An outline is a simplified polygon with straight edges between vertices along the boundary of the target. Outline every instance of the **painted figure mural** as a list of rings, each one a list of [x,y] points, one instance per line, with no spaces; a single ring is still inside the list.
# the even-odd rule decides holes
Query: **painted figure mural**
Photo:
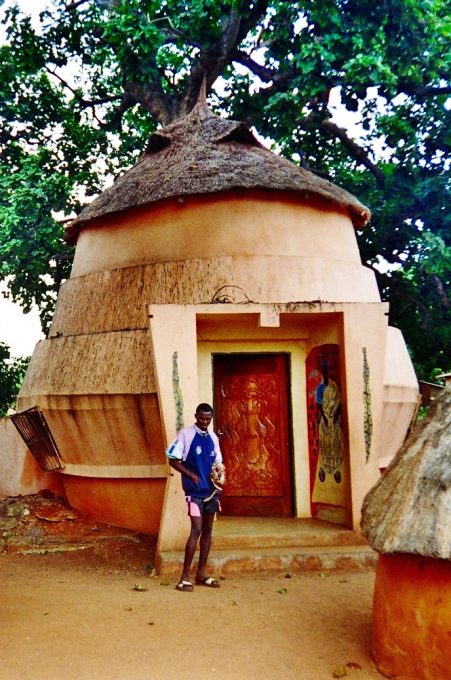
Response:
[[[309,441],[311,480],[311,492],[312,514],[316,514],[317,504],[324,504],[345,507],[345,488],[344,449],[342,422],[342,399],[340,386],[339,361],[339,345],[329,344],[314,348],[309,354],[307,360],[307,386]]]

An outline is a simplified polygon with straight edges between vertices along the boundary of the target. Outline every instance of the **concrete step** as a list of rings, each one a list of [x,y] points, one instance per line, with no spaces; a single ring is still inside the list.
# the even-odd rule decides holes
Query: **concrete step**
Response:
[[[212,546],[214,550],[222,550],[266,548],[279,548],[315,546],[339,546],[356,545],[367,546],[367,541],[360,534],[332,523],[310,518],[303,519],[285,518],[241,518],[219,517],[214,526]]]
[[[234,518],[220,516],[214,524],[213,539],[208,568],[210,572],[220,577],[236,573],[284,573],[308,571],[344,570],[358,570],[374,568],[378,556],[368,545],[367,541],[358,533],[334,524],[312,518],[301,519],[289,518]],[[156,566],[159,573],[172,578],[179,576],[183,560],[183,551],[168,552],[157,554]]]
[[[378,554],[366,545],[350,545],[340,546],[328,545],[326,546],[316,546],[245,549],[215,549],[211,552],[208,565],[208,572],[218,577],[225,577],[239,573],[257,573],[286,574],[310,571],[356,571],[374,569]],[[179,577],[183,561],[183,552],[160,552],[157,563],[157,570],[160,575],[175,578]]]

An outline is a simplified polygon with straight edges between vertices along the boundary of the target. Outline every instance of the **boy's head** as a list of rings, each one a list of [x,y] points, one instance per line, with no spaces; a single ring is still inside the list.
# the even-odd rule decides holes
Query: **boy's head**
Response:
[[[211,422],[213,415],[213,409],[208,403],[202,403],[197,406],[195,414],[195,420],[196,424],[201,430],[206,431],[208,427]]]

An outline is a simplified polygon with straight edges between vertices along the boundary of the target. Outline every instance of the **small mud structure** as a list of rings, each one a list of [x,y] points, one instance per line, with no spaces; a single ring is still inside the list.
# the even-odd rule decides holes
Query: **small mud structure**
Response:
[[[401,675],[408,680],[446,680],[451,678],[451,401],[451,389],[447,388],[433,404],[427,418],[415,429],[403,448],[376,485],[366,496],[363,506],[362,529],[371,546],[380,553],[376,575],[373,616],[373,654],[380,671],[389,677]]]

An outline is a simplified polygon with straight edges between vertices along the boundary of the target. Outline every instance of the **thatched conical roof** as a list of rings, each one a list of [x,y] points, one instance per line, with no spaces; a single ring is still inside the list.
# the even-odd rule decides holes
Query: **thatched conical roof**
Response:
[[[381,553],[408,553],[451,560],[451,388],[446,388],[432,404],[428,416],[413,432],[392,463],[364,499],[362,511],[362,530],[373,549]]]
[[[158,131],[150,138],[146,151],[134,166],[119,178],[90,204],[79,215],[67,228],[66,240],[71,243],[76,242],[80,229],[94,219],[172,197],[205,194],[240,189],[257,189],[295,192],[304,197],[315,196],[348,210],[355,227],[363,227],[370,217],[370,211],[348,192],[276,155],[261,145],[249,129],[242,123],[217,117],[208,107],[202,97],[191,112],[170,125]]]

